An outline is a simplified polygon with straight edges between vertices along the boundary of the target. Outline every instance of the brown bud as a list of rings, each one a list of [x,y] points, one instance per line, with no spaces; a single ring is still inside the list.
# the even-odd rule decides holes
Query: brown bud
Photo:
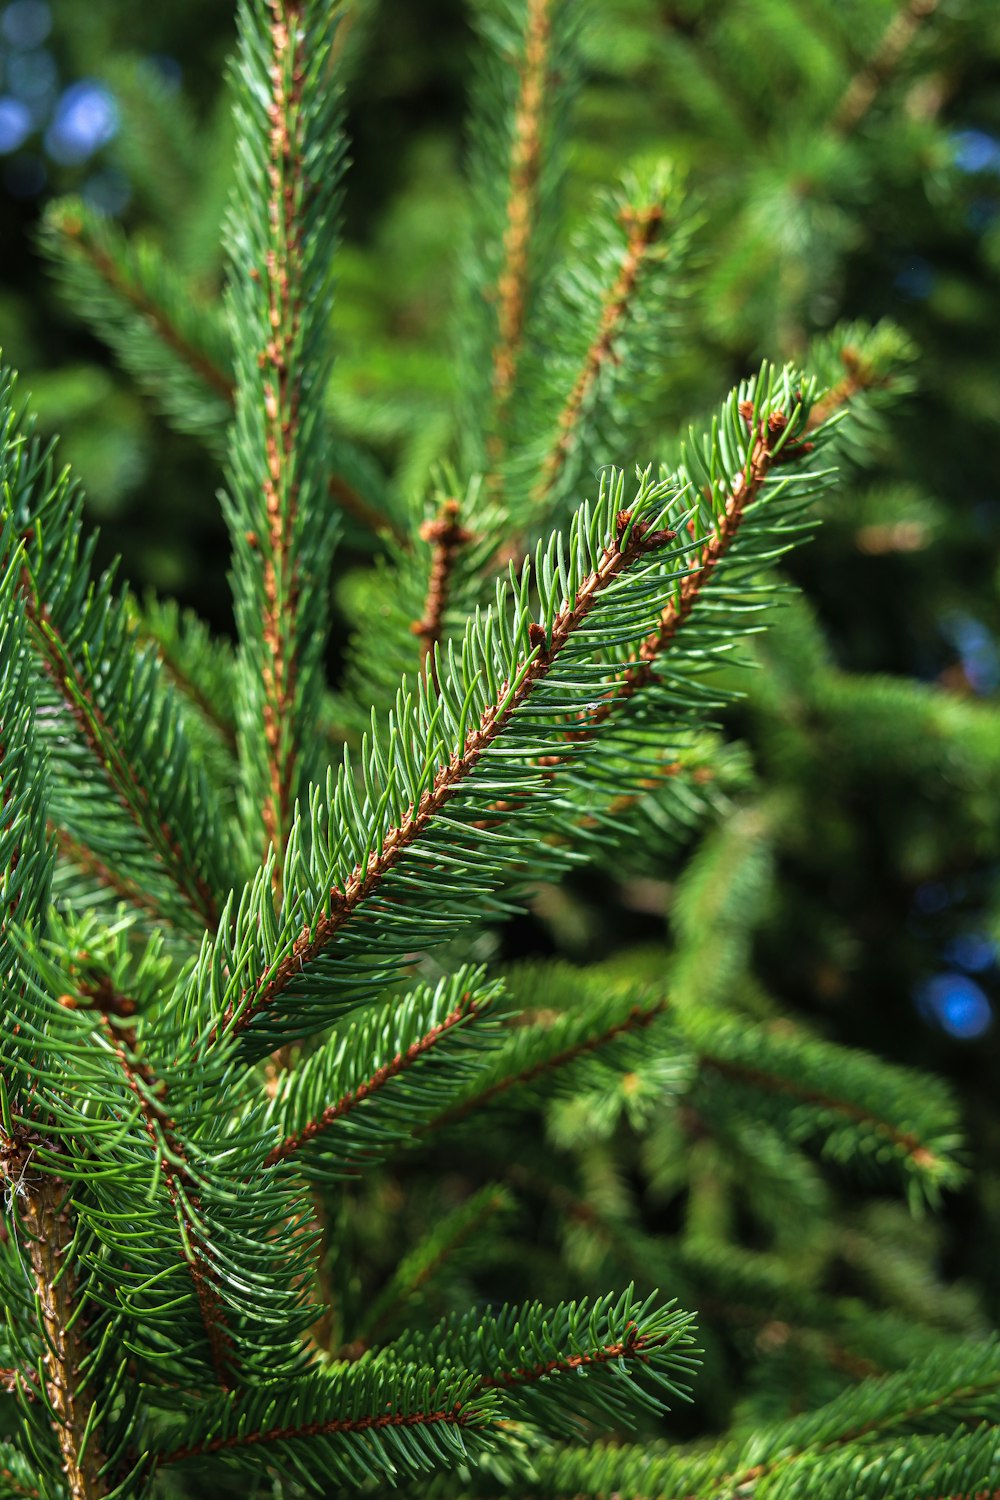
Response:
[[[548,637],[545,628],[537,622],[531,622],[528,627],[528,633],[530,645],[539,650],[540,655],[544,657],[548,654]]]
[[[677,531],[667,528],[663,528],[653,531],[644,532],[641,537],[641,543],[644,551],[653,550],[677,538]]]

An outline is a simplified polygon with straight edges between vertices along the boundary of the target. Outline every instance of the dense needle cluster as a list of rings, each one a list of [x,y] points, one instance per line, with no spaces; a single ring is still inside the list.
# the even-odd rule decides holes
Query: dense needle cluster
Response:
[[[735,697],[725,661],[770,619],[781,555],[809,532],[817,500],[849,476],[907,383],[905,342],[889,327],[840,329],[793,368],[763,363],[664,455],[651,388],[692,293],[694,216],[668,164],[627,173],[566,241],[559,197],[582,19],[572,0],[482,0],[469,167],[471,228],[461,258],[455,464],[429,492],[396,497],[330,411],[332,293],[345,148],[337,74],[345,59],[339,0],[242,0],[233,89],[238,141],[221,304],[196,306],[175,267],[75,203],[53,208],[46,236],[64,283],[170,421],[222,457],[237,640],[234,650],[168,605],[139,601],[94,566],[78,491],[5,375],[0,396],[0,968],[5,1016],[0,1058],[0,1275],[8,1317],[0,1334],[0,1500],[405,1492],[439,1496],[807,1497],[970,1494],[1000,1473],[1000,1357],[988,1338],[938,1340],[884,1311],[881,1335],[866,1337],[850,1300],[825,1293],[817,1230],[831,1217],[817,1151],[923,1203],[960,1180],[955,1109],[945,1089],[779,1019],[747,980],[749,936],[781,807],[744,795],[753,778],[717,716]],[[696,840],[671,917],[675,946],[589,969],[494,962],[503,920],[568,872],[667,858]],[[663,1437],[664,1411],[714,1379],[720,1325],[802,1352],[807,1409],[694,1446]],[[374,553],[363,613],[338,686],[324,678],[332,585],[344,532]],[[688,1198],[688,1234],[659,1237],[639,1208],[641,1195]],[[766,1250],[718,1208],[722,1189],[769,1225]],[[798,1224],[814,1280],[794,1274],[778,1216]],[[512,1256],[509,1223],[528,1207],[542,1227]],[[430,1205],[416,1233],[407,1199]]]

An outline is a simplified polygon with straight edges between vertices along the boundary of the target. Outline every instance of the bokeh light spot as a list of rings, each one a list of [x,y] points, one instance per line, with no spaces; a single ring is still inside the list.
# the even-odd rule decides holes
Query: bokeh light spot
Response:
[[[31,111],[23,101],[10,96],[0,96],[0,154],[7,154],[18,149],[30,133],[32,125]]]
[[[7,80],[10,92],[18,98],[27,101],[34,101],[42,98],[50,100],[54,97],[58,81],[58,74],[54,58],[46,49],[24,53],[15,53],[8,59]]]
[[[20,49],[28,49],[40,45],[49,34],[52,22],[50,7],[44,0],[14,0],[4,8],[0,20],[0,33],[7,42]]]
[[[918,1008],[927,1020],[934,1022],[949,1035],[960,1040],[973,1040],[985,1034],[992,1024],[993,1012],[989,999],[979,984],[964,974],[949,972],[935,976],[920,986],[915,997]]]
[[[113,95],[105,86],[93,80],[81,80],[65,90],[59,100],[53,121],[46,134],[46,147],[53,159],[62,165],[75,165],[82,162],[113,138],[118,126],[118,111]]]
[[[962,172],[973,173],[993,170],[1000,172],[1000,140],[986,132],[974,129],[958,132],[952,136],[955,164]]]
[[[940,912],[948,908],[952,903],[952,897],[946,885],[937,881],[928,881],[920,885],[915,892],[915,903],[920,913],[931,914]]]
[[[989,937],[981,933],[964,933],[952,940],[945,949],[945,957],[959,968],[971,973],[982,973],[994,966],[997,958],[997,948]]]

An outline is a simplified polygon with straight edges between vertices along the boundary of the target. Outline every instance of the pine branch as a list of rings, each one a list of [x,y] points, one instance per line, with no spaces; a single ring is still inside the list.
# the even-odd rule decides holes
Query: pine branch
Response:
[[[0,1130],[0,1172],[16,1202],[18,1226],[23,1232],[43,1338],[46,1395],[71,1500],[99,1500],[109,1492],[100,1472],[106,1463],[92,1421],[93,1398],[80,1373],[86,1359],[85,1330],[72,1262],[66,1254],[76,1234],[68,1206],[66,1185],[49,1169],[31,1171],[39,1138],[23,1128],[9,1135],[5,1129]]]
[[[644,481],[634,507],[611,516],[611,498],[605,494],[593,516],[586,506],[576,521],[566,573],[556,568],[554,549],[539,560],[539,577],[545,597],[546,624],[528,620],[528,572],[516,587],[514,625],[505,627],[507,662],[503,680],[486,659],[463,706],[448,696],[432,708],[426,684],[422,685],[416,720],[433,725],[447,716],[457,734],[454,750],[442,757],[436,727],[415,787],[407,758],[379,769],[390,778],[380,808],[388,813],[394,804],[407,807],[397,822],[366,832],[364,857],[327,888],[322,910],[288,943],[286,953],[268,966],[254,985],[241,984],[213,1029],[212,1039],[225,1032],[239,1037],[280,999],[341,934],[352,918],[380,900],[382,887],[411,848],[443,825],[444,811],[488,765],[490,752],[552,678],[556,693],[562,654],[571,672],[577,638],[586,652],[588,621],[607,593],[624,611],[627,597],[616,585],[632,573],[637,592],[657,565],[651,560],[675,535],[658,522],[666,490]],[[334,816],[339,802],[349,816],[354,795],[348,777],[342,774],[329,811]],[[401,702],[400,748],[416,729],[412,708]],[[476,694],[485,699],[473,727],[467,728]],[[414,788],[408,807],[401,799]]]
[[[267,1167],[290,1160],[310,1178],[350,1175],[392,1149],[410,1142],[421,1120],[464,1087],[470,1070],[478,1071],[484,1052],[500,1044],[500,1032],[488,1022],[501,988],[486,981],[483,971],[465,968],[434,986],[423,985],[368,1012],[316,1050],[280,1081],[261,1124],[267,1139],[279,1138],[264,1161]]]
[[[145,911],[151,918],[168,926],[174,926],[169,910],[162,907],[151,894],[132,881],[128,880],[64,830],[49,822],[46,831],[54,843],[57,853],[77,872],[93,881],[96,885],[136,910]]]
[[[177,430],[199,437],[216,455],[226,453],[226,432],[232,417],[236,393],[229,329],[213,307],[194,298],[188,284],[154,244],[133,244],[84,204],[71,198],[50,204],[43,221],[41,246],[53,265],[65,298],[99,338],[109,343],[123,366],[142,384]],[[334,473],[327,480],[328,492],[337,505],[375,536],[384,531],[399,536],[397,524],[369,501],[345,473]],[[343,440],[335,440],[340,463],[350,458]]]
[[[242,8],[235,119],[245,149],[238,158],[236,191],[228,223],[231,276],[229,310],[236,369],[236,419],[230,443],[231,496],[226,507],[235,553],[236,612],[241,644],[239,747],[246,772],[242,801],[246,828],[261,819],[265,846],[283,854],[303,776],[304,755],[316,736],[328,611],[326,583],[335,537],[335,519],[323,502],[327,478],[322,444],[323,400],[329,369],[330,258],[335,243],[343,149],[337,94],[325,77],[326,53],[340,7],[336,0],[250,0]]]
[[[156,1076],[148,1063],[136,1055],[136,1032],[134,1026],[113,1026],[111,1017],[124,1022],[136,1016],[136,1002],[116,991],[105,974],[96,981],[79,983],[79,995],[100,1013],[109,1048],[121,1067],[127,1087],[137,1101],[139,1113],[180,1227],[181,1252],[188,1265],[217,1380],[224,1390],[232,1384],[233,1346],[226,1324],[225,1305],[218,1289],[218,1275],[199,1223],[202,1208],[197,1183],[193,1176],[183,1142],[178,1138],[176,1125],[170,1117],[166,1084]]]
[[[378,1342],[394,1321],[405,1315],[412,1324],[415,1307],[424,1289],[446,1270],[454,1278],[456,1261],[476,1251],[483,1228],[493,1225],[497,1216],[510,1210],[512,1201],[506,1189],[496,1183],[483,1188],[434,1226],[424,1239],[401,1260],[389,1282],[366,1311],[359,1329],[343,1357],[356,1358],[370,1346]]]
[[[503,1415],[538,1423],[546,1430],[578,1431],[580,1422],[596,1416],[630,1424],[637,1409],[663,1410],[662,1391],[687,1400],[686,1381],[697,1365],[691,1315],[675,1309],[673,1303],[657,1306],[656,1294],[639,1302],[630,1286],[622,1295],[562,1304],[549,1310],[536,1303],[446,1320],[428,1334],[414,1334],[405,1340],[406,1355],[439,1369],[468,1371],[476,1376],[476,1390],[503,1392]]]
[[[924,22],[937,8],[938,0],[906,0],[887,28],[873,56],[852,79],[842,97],[830,122],[836,134],[847,136],[857,128],[872,107],[882,87],[894,73]]]
[[[607,998],[602,1005],[581,1006],[579,1012],[559,1016],[549,1021],[519,1027],[487,1073],[460,1102],[428,1123],[424,1130],[455,1124],[474,1110],[513,1090],[546,1081],[562,1069],[601,1052],[617,1041],[643,1032],[667,1011],[667,1003],[663,998],[636,1004],[630,995]],[[617,1050],[607,1066],[618,1069],[622,1065]],[[574,1086],[576,1079],[571,1077],[570,1087]]]
[[[233,374],[225,332],[213,309],[193,298],[190,287],[154,245],[132,245],[114,225],[74,199],[52,203],[43,221],[40,246],[53,264],[63,295],[141,383],[177,428],[205,440],[216,454],[224,452],[224,435],[233,402]]]
[[[621,327],[627,318],[644,262],[660,233],[663,213],[659,203],[636,209],[626,206],[619,212],[619,220],[626,232],[627,242],[616,280],[603,307],[596,337],[586,352],[583,365],[558,420],[560,437],[544,462],[534,496],[537,503],[545,503],[565,465],[575,438],[577,425],[603,369],[614,357],[614,343]]]
[[[448,1370],[373,1361],[368,1356],[352,1364],[332,1366],[328,1372],[307,1375],[292,1383],[269,1382],[234,1396],[212,1398],[180,1414],[173,1433],[168,1433],[156,1462],[160,1469],[217,1454],[241,1464],[253,1474],[259,1474],[261,1463],[316,1494],[328,1494],[330,1484],[355,1487],[377,1476],[419,1475],[444,1464],[454,1465],[474,1457],[493,1438],[499,1401],[494,1393],[476,1391],[474,1378]]]
[[[39,686],[38,725],[53,767],[52,821],[107,864],[112,859],[126,879],[156,888],[180,925],[200,931],[216,922],[216,893],[227,885],[228,856],[201,770],[195,763],[183,733],[178,706],[150,653],[136,652],[126,599],[114,593],[112,572],[92,582],[93,539],[81,544],[82,500],[68,474],[55,475],[52,448],[42,448],[13,410],[13,380],[5,375],[1,383],[3,501],[0,515],[9,528],[2,566],[10,560],[15,533],[25,541],[17,583],[31,638],[46,678]]]
[[[550,0],[526,0],[524,51],[518,96],[513,123],[506,217],[508,223],[503,236],[504,262],[496,287],[498,306],[498,341],[493,352],[493,389],[498,427],[502,427],[514,384],[526,310],[529,269],[529,247],[536,210],[536,197],[540,167],[542,119],[545,106],[550,34]],[[496,439],[502,452],[502,439]]]

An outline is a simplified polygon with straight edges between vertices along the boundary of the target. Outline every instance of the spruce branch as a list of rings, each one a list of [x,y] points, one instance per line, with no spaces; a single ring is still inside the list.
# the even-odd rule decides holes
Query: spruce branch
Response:
[[[10,1462],[17,1463],[19,1467],[27,1468],[26,1461],[5,1443],[0,1443],[0,1493],[4,1500],[29,1500],[42,1500],[40,1491],[32,1485],[26,1476],[15,1473],[13,1469],[6,1465]]]
[[[58,200],[48,207],[42,224],[41,247],[51,262],[63,294],[96,335],[109,344],[124,368],[138,380],[176,429],[200,438],[216,456],[226,453],[226,431],[233,415],[236,393],[230,330],[214,306],[193,295],[188,283],[153,243],[135,243],[77,199]],[[399,537],[398,525],[372,502],[347,475],[358,463],[342,438],[334,440],[338,459],[349,471],[328,476],[329,497],[373,536],[386,531]]]
[[[242,804],[248,829],[256,816],[263,824],[263,841],[283,855],[308,748],[316,735],[327,615],[326,582],[336,533],[335,518],[324,504],[326,477],[322,445],[323,399],[329,368],[330,259],[335,243],[343,149],[337,94],[325,76],[326,54],[340,7],[336,0],[249,0],[241,9],[236,120],[245,148],[238,157],[236,190],[227,226],[231,272],[229,315],[236,367],[236,417],[230,441],[230,493],[225,510],[234,541],[237,621],[241,644],[239,741],[246,775]]]
[[[549,1430],[579,1431],[580,1421],[599,1416],[630,1424],[637,1409],[663,1410],[667,1394],[688,1400],[687,1380],[698,1364],[692,1316],[677,1309],[673,1303],[658,1304],[656,1293],[640,1301],[630,1285],[622,1294],[561,1304],[549,1310],[537,1303],[445,1320],[431,1332],[407,1337],[406,1346],[413,1357],[439,1369],[472,1372],[479,1391],[503,1393],[502,1416],[537,1422]]]
[[[309,1177],[352,1175],[390,1150],[411,1140],[422,1118],[440,1108],[441,1101],[464,1088],[470,1071],[477,1073],[487,1052],[500,1044],[501,1034],[490,1018],[501,988],[487,981],[482,970],[466,968],[432,986],[425,984],[360,1016],[283,1077],[267,1107],[261,1126],[268,1138],[279,1138],[264,1161],[268,1167],[290,1160]]]
[[[521,346],[528,293],[530,257],[529,249],[537,208],[536,198],[541,165],[543,117],[547,96],[552,0],[527,0],[520,82],[513,122],[506,213],[506,227],[503,236],[504,261],[496,286],[498,340],[493,351],[493,388],[496,429],[502,429],[513,388]],[[498,430],[494,435],[494,460],[503,453],[503,439]]]
[[[67,1254],[77,1234],[68,1203],[68,1188],[49,1166],[32,1162],[42,1140],[37,1134],[21,1127],[10,1134],[0,1128],[0,1173],[14,1201],[19,1235],[24,1240],[42,1333],[45,1393],[71,1500],[99,1500],[109,1492],[101,1473],[105,1465],[99,1433],[93,1429],[93,1397],[80,1370],[86,1361],[85,1326],[72,1260]]]
[[[212,1032],[244,1035],[259,1016],[277,1014],[276,1002],[299,984],[353,920],[369,909],[394,911],[381,892],[411,850],[444,833],[449,844],[477,842],[478,816],[465,825],[449,809],[463,793],[476,800],[482,779],[493,780],[492,752],[509,733],[518,737],[522,716],[540,714],[537,728],[527,727],[528,738],[545,738],[546,692],[563,702],[562,676],[578,682],[593,651],[592,617],[603,615],[605,595],[619,621],[638,610],[648,617],[647,596],[651,577],[661,570],[656,556],[675,536],[661,521],[671,486],[653,484],[646,476],[631,509],[620,507],[621,483],[606,489],[593,511],[586,505],[576,518],[565,560],[553,544],[539,556],[535,575],[543,593],[545,624],[530,618],[529,569],[515,585],[513,623],[506,623],[506,599],[500,595],[496,628],[491,617],[473,623],[464,653],[470,682],[457,697],[454,685],[442,683],[439,695],[422,682],[415,710],[410,699],[399,698],[399,745],[389,762],[373,740],[366,772],[384,784],[369,805],[379,807],[380,827],[366,831],[361,856],[344,870],[341,852],[348,849],[342,822],[336,835],[336,863],[344,872],[326,884],[321,908],[292,928],[285,913],[286,952],[270,962],[254,981],[225,985],[231,997]],[[328,794],[324,818],[344,817],[352,824],[360,812],[347,770]],[[235,941],[245,943],[246,923],[259,898],[252,892],[238,919]],[[201,985],[222,955],[218,948],[203,955]],[[421,733],[425,739],[417,761],[403,746]],[[296,837],[289,862],[293,871],[302,859]],[[430,918],[429,932],[440,926],[442,916]],[[245,961],[226,966],[234,973],[246,968]],[[314,821],[322,811],[317,803],[310,814]],[[310,845],[321,835],[314,825]]]
[[[463,412],[460,422],[465,474],[486,473],[486,490],[499,502],[505,481],[505,458],[515,440],[523,395],[521,375],[527,347],[524,330],[551,265],[559,224],[558,201],[566,163],[565,134],[568,107],[578,73],[577,38],[580,8],[560,0],[477,0],[476,17],[483,43],[479,51],[470,133],[470,174],[474,213],[463,255],[463,314],[459,334],[461,364],[457,389]]]
[[[151,918],[168,926],[174,926],[168,908],[162,907],[151,893],[123,876],[67,832],[50,822],[47,826],[47,832],[52,839],[58,855],[77,872],[91,880],[100,888],[137,910],[146,912]]]
[[[40,920],[48,897],[50,860],[45,832],[47,792],[44,760],[37,733],[35,694],[23,608],[18,589],[24,554],[15,546],[9,520],[0,527],[0,562],[6,561],[6,569],[0,576],[0,977],[9,984],[17,970],[16,957],[8,944],[14,924],[32,925]]]
[[[636,208],[625,206],[619,212],[619,220],[626,233],[626,245],[617,276],[604,304],[597,333],[584,358],[584,362],[558,420],[559,438],[543,464],[533,499],[542,505],[551,493],[565,464],[576,437],[578,423],[604,367],[614,358],[615,339],[628,315],[644,263],[660,232],[663,216],[661,205],[654,203]]]
[[[166,674],[215,734],[228,753],[235,754],[237,748],[234,718],[235,664],[228,643],[214,639],[193,612],[180,610],[172,601],[161,601],[150,595],[134,611],[139,638],[154,643]]]
[[[355,1486],[377,1476],[417,1475],[476,1456],[490,1441],[498,1412],[497,1394],[478,1390],[474,1376],[410,1363],[405,1366],[367,1357],[286,1383],[270,1381],[255,1390],[206,1400],[194,1411],[181,1412],[174,1431],[168,1431],[155,1461],[160,1469],[219,1454],[259,1474],[261,1462],[316,1494],[325,1493],[331,1483]]]
[[[349,1344],[350,1357],[356,1358],[370,1346],[379,1342],[388,1329],[419,1302],[425,1289],[445,1272],[454,1277],[457,1262],[474,1255],[481,1246],[482,1231],[494,1228],[497,1217],[511,1211],[512,1201],[507,1190],[500,1184],[489,1184],[442,1219],[400,1262],[390,1280],[366,1311],[356,1335]]]
[[[739,403],[739,412],[752,438],[746,463],[725,496],[715,524],[701,545],[696,564],[681,580],[677,592],[661,614],[658,629],[645,638],[636,658],[625,670],[615,690],[588,723],[586,733],[591,733],[622,702],[628,700],[652,680],[657,664],[691,614],[699,598],[720,563],[736,539],[748,507],[757,499],[773,469],[780,463],[794,462],[810,451],[812,446],[800,439],[790,439],[790,414],[778,408],[760,417],[754,401],[748,398]],[[700,541],[698,520],[693,518],[689,527],[693,540]]]
[[[838,135],[847,136],[856,130],[876,101],[879,91],[895,72],[923,24],[937,10],[938,0],[906,0],[890,22],[874,54],[851,80],[832,117],[831,127]]]
[[[94,981],[78,983],[79,996],[100,1013],[107,1042],[121,1068],[127,1087],[136,1099],[139,1114],[156,1159],[156,1170],[162,1177],[180,1228],[181,1252],[189,1268],[215,1374],[222,1389],[228,1389],[232,1381],[233,1354],[232,1339],[227,1328],[225,1305],[218,1288],[218,1275],[200,1225],[202,1207],[198,1182],[192,1175],[185,1147],[178,1137],[176,1124],[170,1117],[166,1084],[156,1076],[148,1062],[137,1054],[135,1026],[127,1025],[113,1026],[111,1018],[128,1023],[136,1014],[136,1002],[115,990],[106,974]],[[69,997],[63,997],[63,1003],[76,1003]]]
[[[112,224],[75,199],[52,203],[43,220],[40,245],[55,269],[61,289],[123,364],[142,384],[177,428],[205,440],[216,454],[224,453],[224,432],[233,401],[233,375],[225,330],[212,308],[192,297],[191,289],[154,245],[134,245]]]
[[[676,173],[662,162],[650,171],[627,173],[614,193],[600,195],[573,244],[566,261],[541,289],[535,321],[538,329],[523,362],[523,392],[504,473],[505,498],[516,528],[529,535],[562,516],[580,488],[590,483],[611,455],[642,450],[659,418],[647,371],[668,362],[677,338],[680,309],[691,282],[686,270],[693,220]],[[521,548],[509,522],[498,538],[498,558],[517,556]]]
[[[842,1116],[872,1131],[930,1179],[942,1169],[949,1170],[951,1166],[944,1157],[929,1149],[917,1133],[900,1128],[853,1101],[810,1087],[799,1081],[721,1058],[702,1055],[698,1060],[701,1069],[764,1091],[777,1093],[816,1107],[820,1111]]]
[[[184,1026],[196,1025],[208,995],[217,995],[208,1040],[230,1031],[256,1050],[270,1036],[276,1046],[357,1003],[399,973],[397,956],[435,941],[467,912],[469,891],[452,877],[463,870],[486,898],[524,864],[527,827],[546,833],[572,827],[577,796],[601,808],[606,778],[612,797],[646,777],[646,756],[662,756],[662,738],[636,734],[654,709],[682,722],[719,699],[697,682],[768,595],[758,576],[805,526],[804,509],[826,477],[792,461],[807,451],[801,432],[813,391],[795,372],[766,369],[729,398],[702,452],[693,448],[678,480],[655,484],[645,475],[632,507],[624,507],[621,478],[608,478],[596,505],[578,511],[567,538],[554,537],[528,570],[499,591],[496,611],[473,617],[460,648],[453,645],[438,689],[420,680],[414,696],[403,687],[390,720],[394,742],[384,747],[378,729],[361,747],[363,779],[357,790],[348,761],[324,791],[315,788],[290,842],[282,884],[294,884],[274,926],[260,911],[260,875],[244,892],[233,929],[203,951],[193,988],[183,1002]],[[669,547],[676,484],[698,497],[684,548]],[[567,857],[552,845],[535,843],[530,854],[536,872]],[[435,912],[427,908],[428,877],[441,898]],[[542,595],[541,621],[528,594],[531,585]],[[691,616],[711,579],[710,604]],[[828,439],[829,425],[813,434],[816,445]]]
[[[136,765],[124,755],[107,721],[86,669],[75,659],[69,643],[53,621],[50,607],[42,599],[37,581],[27,564],[22,573],[22,596],[35,645],[55,692],[61,697],[78,732],[123,812],[149,841],[156,859],[169,873],[191,911],[204,927],[213,928],[218,920],[216,902],[208,881],[188,866],[179,835],[158,815]]]
[[[959,1356],[934,1354],[897,1374],[879,1377],[850,1390],[818,1410],[775,1428],[759,1446],[765,1453],[758,1461],[725,1476],[725,1483],[738,1493],[741,1486],[753,1485],[766,1494],[763,1481],[803,1460],[811,1466],[819,1458],[852,1445],[899,1432],[933,1429],[943,1416],[959,1423],[1000,1425],[1000,1357],[995,1340],[972,1345]],[[859,1410],[870,1413],[862,1420],[856,1420]]]
[[[514,1090],[549,1080],[549,1076],[612,1047],[615,1042],[640,1034],[667,1012],[667,1001],[660,999],[637,1002],[630,995],[607,998],[602,1004],[584,1006],[577,1012],[517,1027],[494,1063],[458,1103],[429,1122],[425,1129],[450,1126],[465,1118],[471,1112]],[[621,1047],[614,1049],[607,1066],[618,1069],[623,1066]],[[578,1083],[571,1072],[569,1087]]]
[[[0,512],[7,534],[1,567],[13,556],[14,536],[24,539],[17,583],[31,643],[45,675],[37,690],[39,732],[47,745],[53,771],[50,819],[107,864],[113,861],[128,880],[153,888],[181,926],[202,931],[217,921],[216,893],[226,885],[229,859],[221,831],[212,818],[207,786],[184,734],[179,707],[150,652],[136,652],[126,597],[114,593],[112,572],[92,581],[93,539],[81,543],[82,497],[69,476],[54,471],[52,447],[42,447],[13,409],[13,378],[5,374],[0,384],[3,498]]]

